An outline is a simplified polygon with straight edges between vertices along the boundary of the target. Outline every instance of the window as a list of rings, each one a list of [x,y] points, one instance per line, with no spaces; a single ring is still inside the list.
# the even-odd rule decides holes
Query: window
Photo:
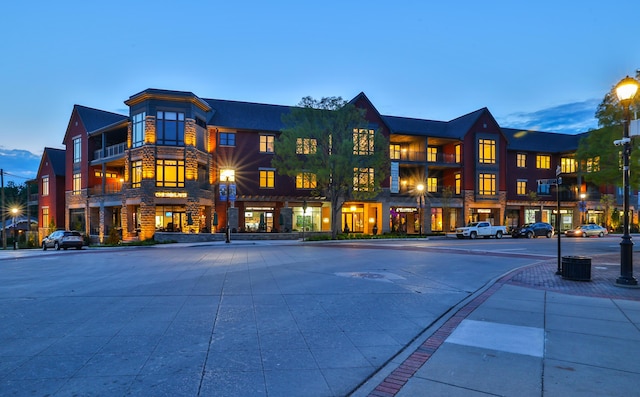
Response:
[[[478,193],[481,195],[496,195],[496,178],[495,174],[481,173],[479,176]]]
[[[479,139],[479,163],[486,164],[496,164],[496,144],[495,140],[487,139]]]
[[[374,168],[354,168],[354,191],[369,191],[373,190],[374,178]]]
[[[49,194],[49,177],[50,176],[46,175],[42,177],[42,196],[48,196]],[[43,225],[46,226],[46,225],[47,224]]]
[[[577,165],[575,158],[561,158],[561,172],[564,173],[573,173],[577,172]]]
[[[236,134],[231,132],[220,132],[219,136],[220,138],[220,145],[223,146],[235,146],[236,144]]]
[[[105,171],[106,178],[110,178],[114,179],[118,177],[117,173],[107,171],[106,173]],[[98,178],[102,178],[103,176],[103,175],[102,171],[98,170],[94,170],[94,176]]]
[[[437,161],[437,157],[438,151],[436,147],[427,147],[427,161],[430,162],[435,162]]]
[[[49,207],[42,207],[42,227],[49,227],[50,220],[49,219]]]
[[[157,143],[158,145],[179,146],[184,146],[184,113],[176,112],[170,112],[158,111],[156,121],[156,131]]]
[[[273,135],[260,135],[260,139],[259,150],[262,153],[273,153],[274,151],[274,142],[275,136]]]
[[[296,143],[296,154],[315,154],[317,150],[317,140],[314,138],[297,138]]]
[[[82,159],[81,152],[81,138],[79,137],[73,139],[73,163],[77,163],[81,162],[81,157]]]
[[[130,185],[134,188],[140,187],[142,178],[142,161],[133,161],[131,167],[131,181],[132,185]]]
[[[461,161],[461,145],[457,144],[459,145],[455,145],[455,161],[456,163],[460,163]]]
[[[184,187],[185,175],[185,170],[184,161],[180,160],[156,160],[156,186],[161,187]]]
[[[390,159],[395,160],[399,160],[401,157],[401,148],[399,144],[390,144]]]
[[[374,130],[366,129],[353,129],[353,135],[354,149],[353,154],[358,155],[372,155],[374,152]]]
[[[312,173],[304,172],[296,175],[296,189],[312,189],[316,188],[317,184],[316,178],[316,174]]]
[[[587,159],[586,164],[586,171],[587,173],[600,171],[599,164],[599,156],[596,157]]]
[[[81,180],[81,173],[74,173],[72,183],[73,183],[72,190],[72,194],[75,195],[79,195],[81,192],[81,185],[82,187]]]
[[[139,147],[143,145],[145,137],[145,125],[146,113],[142,112],[137,114],[133,115],[132,120],[132,147]]]
[[[516,190],[518,195],[526,195],[527,193],[527,180],[517,180]]]
[[[459,195],[461,194],[461,175],[460,173],[456,173],[455,175],[454,186],[454,194]]]
[[[526,168],[526,154],[522,153],[517,153],[516,158],[516,166],[519,168]]]
[[[260,181],[259,179],[260,188],[265,188],[272,189],[274,188],[275,174],[275,170],[271,169],[263,169],[259,170],[259,175]]]
[[[549,169],[551,168],[550,163],[550,156],[548,155],[537,155],[536,158],[536,168],[541,169]]]
[[[428,177],[427,180],[427,192],[434,193],[438,191],[438,178],[434,177]]]

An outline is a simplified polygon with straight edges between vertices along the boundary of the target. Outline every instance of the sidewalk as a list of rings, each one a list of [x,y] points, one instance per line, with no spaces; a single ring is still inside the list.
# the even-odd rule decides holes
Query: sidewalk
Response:
[[[389,397],[394,396],[566,396],[628,396],[638,394],[640,343],[640,289],[619,287],[614,284],[620,270],[618,254],[592,258],[592,281],[570,281],[556,275],[557,261],[547,262],[517,270],[499,279],[483,291],[451,311],[450,315],[425,331],[423,335],[351,396]]]

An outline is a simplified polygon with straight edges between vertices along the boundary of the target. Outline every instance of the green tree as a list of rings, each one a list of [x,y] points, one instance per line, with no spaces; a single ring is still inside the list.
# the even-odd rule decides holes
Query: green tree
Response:
[[[581,165],[581,171],[585,180],[596,185],[602,186],[614,184],[618,186],[622,185],[621,167],[622,163],[621,147],[613,145],[613,141],[621,138],[623,134],[624,110],[617,98],[614,85],[605,96],[595,112],[595,116],[598,120],[599,129],[591,131],[582,138],[576,153],[576,158]],[[631,161],[630,180],[631,186],[640,186],[640,162]],[[632,114],[640,110],[640,95],[636,95],[630,107]],[[637,148],[638,143],[632,140],[632,150]],[[636,74],[636,79],[640,79],[640,69]]]
[[[382,181],[387,177],[388,163],[388,144],[386,138],[377,130],[371,130],[364,111],[338,97],[326,97],[318,100],[305,96],[298,105],[282,117],[285,126],[274,145],[274,157],[271,163],[281,174],[296,178],[302,183],[312,189],[312,194],[317,197],[324,197],[330,201],[332,214],[332,238],[335,239],[340,230],[340,217],[343,203],[351,199],[360,200],[372,199],[379,193]]]

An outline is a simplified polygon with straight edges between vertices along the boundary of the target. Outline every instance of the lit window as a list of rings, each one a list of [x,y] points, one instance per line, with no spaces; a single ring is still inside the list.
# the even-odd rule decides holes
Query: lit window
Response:
[[[77,163],[81,162],[81,157],[82,159],[81,152],[82,154],[81,147],[81,138],[79,137],[73,139],[73,163]]]
[[[42,207],[42,227],[49,227],[50,220],[49,219],[49,207]]]
[[[73,176],[73,181],[72,194],[75,195],[79,195],[81,192],[82,185],[81,181],[82,181],[81,177],[81,173],[74,173]]]
[[[374,130],[366,129],[353,129],[353,139],[354,147],[353,154],[358,155],[372,155],[374,152]]]
[[[180,160],[156,160],[156,186],[161,187],[184,187],[185,175],[185,170],[184,161]]]
[[[49,194],[49,176],[47,175],[42,177],[42,196],[48,196]]]
[[[564,173],[573,173],[577,172],[577,165],[575,158],[561,158],[561,172]]]
[[[316,178],[316,174],[312,173],[304,172],[296,175],[296,189],[312,189],[316,188],[317,184]]]
[[[374,186],[374,168],[354,168],[354,191],[372,191]]]
[[[435,162],[437,161],[437,157],[438,151],[436,147],[428,147],[427,150],[427,161],[430,162]]]
[[[435,177],[428,177],[427,180],[427,192],[434,193],[438,191],[438,179]]]
[[[599,162],[599,156],[596,157],[587,159],[586,163],[586,167],[585,170],[587,173],[596,172],[600,171]]]
[[[143,145],[145,137],[145,125],[146,113],[142,112],[137,114],[133,115],[132,120],[132,147],[139,147]]]
[[[526,154],[522,153],[517,153],[517,159],[516,157],[517,167],[520,168],[526,168]]]
[[[179,146],[184,146],[184,135],[185,117],[184,113],[176,112],[168,112],[161,111],[157,112],[156,125],[156,141],[158,145]]]
[[[297,138],[296,143],[296,154],[315,154],[317,150],[317,140],[314,138]]]
[[[496,141],[489,139],[479,139],[479,163],[488,164],[496,164]]]
[[[227,132],[222,132],[219,134],[220,140],[220,145],[223,146],[235,146],[236,144],[236,135],[235,133]]]
[[[460,173],[456,173],[455,175],[454,186],[454,192],[456,195],[460,195],[461,193],[461,175]]]
[[[117,178],[117,173],[113,172],[108,172],[108,170],[105,174],[106,178],[113,178],[111,179]],[[94,176],[98,178],[102,178],[103,174],[102,171],[98,170],[94,170]]]
[[[517,180],[517,184],[516,188],[518,196],[519,195],[526,195],[527,193],[527,180]]]
[[[262,153],[273,153],[274,151],[274,142],[275,136],[273,135],[260,135],[259,151]]]
[[[399,144],[390,144],[390,159],[395,160],[399,160],[401,157],[401,148]]]
[[[142,161],[133,161],[131,167],[131,177],[132,187],[136,188],[140,187],[142,179]]]
[[[549,155],[537,155],[536,158],[536,168],[541,169],[549,169],[551,168],[550,161],[551,159]]]
[[[455,161],[456,163],[460,163],[461,161],[461,145],[457,144],[459,145],[455,145]]]
[[[483,173],[479,175],[478,193],[481,195],[496,195],[496,178],[495,174],[489,174]]]
[[[259,171],[259,175],[260,181],[259,180],[260,188],[267,188],[271,189],[274,188],[275,174],[275,170],[271,169],[262,169]]]

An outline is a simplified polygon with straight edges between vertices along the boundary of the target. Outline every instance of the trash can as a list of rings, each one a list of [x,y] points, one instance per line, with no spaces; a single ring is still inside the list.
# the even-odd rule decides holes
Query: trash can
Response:
[[[591,281],[591,258],[582,256],[562,256],[562,264],[561,275],[563,279],[582,281]]]

